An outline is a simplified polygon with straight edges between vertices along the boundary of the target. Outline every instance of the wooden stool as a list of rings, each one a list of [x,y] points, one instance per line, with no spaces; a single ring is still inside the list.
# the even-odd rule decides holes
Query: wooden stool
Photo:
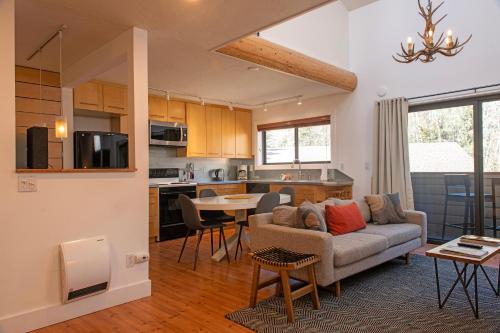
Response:
[[[269,247],[254,252],[249,254],[254,264],[253,276],[251,289],[250,302],[250,307],[256,307],[258,289],[259,290],[272,284],[277,283],[276,288],[276,293],[280,294],[281,289],[283,291],[287,314],[288,322],[294,322],[294,314],[292,301],[310,293],[312,297],[314,309],[320,309],[320,303],[317,288],[314,264],[320,260],[318,256],[311,254],[306,254],[298,253],[279,248]],[[291,292],[288,271],[301,269],[305,267],[308,271],[309,284]],[[260,272],[261,268],[272,271],[277,272],[279,276],[260,283]]]

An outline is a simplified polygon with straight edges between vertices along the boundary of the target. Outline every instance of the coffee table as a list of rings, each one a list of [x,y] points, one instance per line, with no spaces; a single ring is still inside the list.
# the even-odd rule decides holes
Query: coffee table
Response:
[[[480,258],[476,258],[450,253],[444,253],[440,251],[450,245],[457,245],[459,238],[427,251],[425,255],[434,258],[435,273],[438,297],[439,309],[443,308],[456,286],[460,282],[470,305],[476,318],[479,318],[479,301],[477,279],[478,270],[482,271],[491,287],[496,295],[499,296],[500,288],[500,262],[499,265],[499,273],[496,287],[482,266],[485,262],[500,253],[500,247],[483,246],[483,250],[487,250],[487,254]],[[450,260],[452,261],[457,275],[457,278],[448,292],[443,301],[441,301],[441,295],[439,279],[438,264],[437,259]],[[472,280],[474,280],[474,304],[471,298],[468,288]],[[473,266],[473,271],[467,280],[467,269],[469,266]],[[463,264],[462,269],[460,270],[457,263]]]

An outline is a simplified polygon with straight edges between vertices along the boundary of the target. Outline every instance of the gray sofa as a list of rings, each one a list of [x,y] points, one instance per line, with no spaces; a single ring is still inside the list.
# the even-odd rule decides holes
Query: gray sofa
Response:
[[[385,262],[401,256],[407,256],[408,261],[410,252],[426,244],[427,234],[427,218],[425,213],[417,211],[406,211],[408,223],[380,225],[368,223],[366,229],[347,234],[336,236],[326,232],[294,228],[273,224],[273,213],[254,215],[249,217],[251,238],[250,247],[255,250],[271,246],[280,247],[294,251],[305,253],[311,253],[319,255],[321,260],[316,266],[317,283],[323,287],[329,287],[335,283],[335,290],[338,297],[340,293],[340,280]],[[290,275],[300,280],[307,280],[307,273],[302,270]]]

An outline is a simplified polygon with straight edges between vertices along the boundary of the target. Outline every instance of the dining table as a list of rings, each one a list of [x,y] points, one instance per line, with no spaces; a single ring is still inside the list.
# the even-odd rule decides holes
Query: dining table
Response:
[[[235,211],[235,222],[246,220],[247,216],[246,212],[249,209],[255,209],[259,201],[264,194],[265,193],[249,193],[245,194],[235,194],[209,197],[197,198],[191,199],[198,211],[203,210],[210,210]],[[232,236],[227,239],[227,244],[228,252],[236,247],[239,230],[242,227],[236,223],[236,231]],[[213,260],[218,262],[222,260],[226,254],[225,249],[221,248],[215,252],[211,258]],[[286,194],[280,194],[280,204],[285,204],[291,201],[290,195]],[[241,239],[242,243],[249,244],[250,239],[248,234],[243,231]]]

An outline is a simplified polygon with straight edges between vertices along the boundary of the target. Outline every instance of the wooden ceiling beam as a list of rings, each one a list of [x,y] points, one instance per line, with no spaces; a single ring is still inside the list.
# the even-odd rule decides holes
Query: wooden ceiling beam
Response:
[[[352,72],[316,59],[253,35],[231,43],[216,50],[217,52],[260,65],[267,68],[307,79],[343,89],[350,92],[354,91],[357,85],[357,76]]]

